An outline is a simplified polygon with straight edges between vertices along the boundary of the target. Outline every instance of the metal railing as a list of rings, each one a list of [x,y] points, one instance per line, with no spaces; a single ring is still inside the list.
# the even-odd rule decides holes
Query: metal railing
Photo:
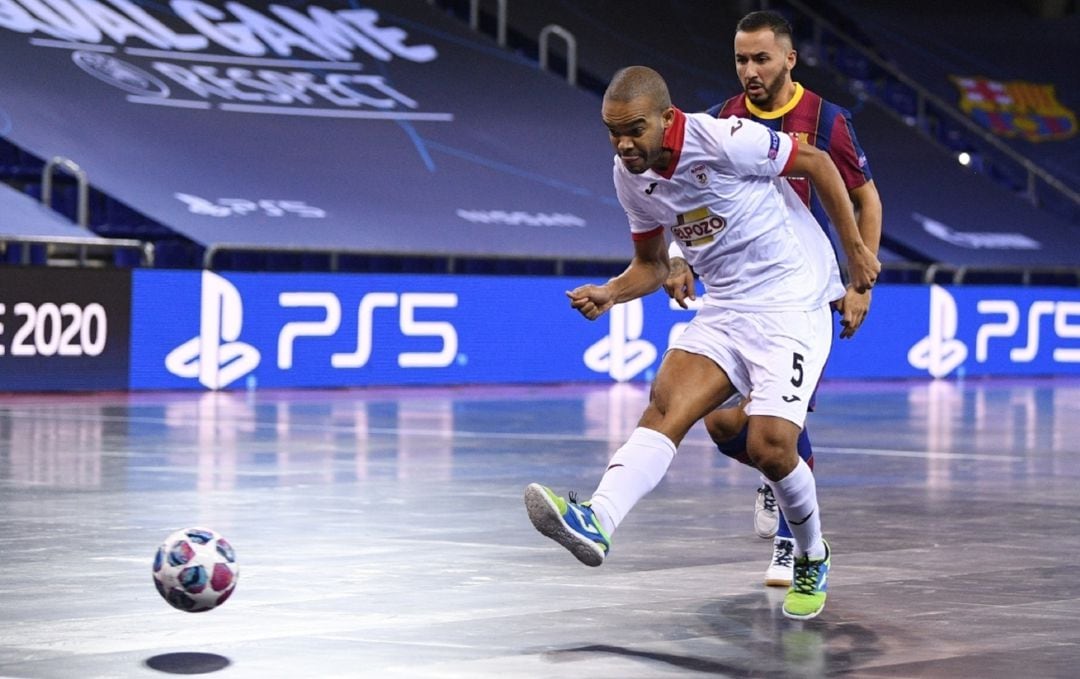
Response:
[[[575,36],[568,30],[556,24],[549,24],[542,29],[539,35],[539,64],[541,69],[547,71],[549,67],[549,40],[551,35],[556,35],[564,40],[567,54],[566,61],[567,66],[566,79],[572,87],[577,85],[577,42]]]
[[[499,46],[505,47],[507,44],[507,26],[508,0],[497,0],[497,8],[496,19],[497,27],[496,39]],[[469,23],[471,28],[475,31],[479,31],[479,11],[480,0],[470,0],[469,15]]]
[[[12,244],[21,248],[18,264],[27,265],[32,264],[32,245],[44,245],[46,249],[46,260],[54,259],[58,253],[70,251],[76,254],[73,262],[83,267],[91,265],[96,259],[91,257],[92,253],[112,252],[118,249],[135,250],[139,252],[141,266],[153,268],[155,259],[155,249],[152,243],[131,239],[117,239],[93,237],[37,236],[0,235],[0,251],[5,253]]]
[[[592,264],[598,263],[621,267],[625,266],[625,260],[618,258],[603,260],[591,259],[585,260],[557,257],[538,257],[523,255],[509,258],[486,254],[408,253],[379,252],[370,250],[334,248],[319,246],[269,246],[246,243],[219,242],[207,244],[203,254],[203,268],[210,270],[223,270],[215,266],[215,260],[222,255],[245,253],[252,253],[262,256],[285,255],[313,255],[327,257],[327,267],[319,271],[338,272],[342,270],[341,263],[342,258],[414,258],[437,261],[442,265],[440,273],[457,274],[464,263],[484,261],[489,262],[511,260],[535,262],[545,262],[550,265],[552,275],[561,276],[569,264],[587,261]]]
[[[85,229],[89,229],[89,185],[86,172],[75,162],[65,157],[55,156],[46,163],[42,172],[42,192],[41,201],[47,207],[52,208],[53,178],[54,171],[58,169],[63,170],[75,178],[77,185],[77,224]]]
[[[558,24],[550,24],[541,29],[538,38],[538,49],[539,65],[542,70],[549,71],[549,42],[552,35],[562,38],[566,46],[566,62],[567,66],[566,79],[571,86],[576,86],[578,79],[577,56],[577,42],[575,36],[568,30]],[[507,47],[508,0],[496,0],[496,39],[498,46]],[[469,25],[472,30],[479,31],[480,27],[480,0],[470,0],[469,7]],[[435,5],[437,0],[428,0],[428,5]]]
[[[879,279],[885,284],[905,283],[961,285],[972,284],[972,279],[984,279],[979,282],[999,284],[1018,284],[1022,286],[1041,285],[1059,285],[1067,287],[1080,287],[1080,266],[1032,266],[960,265],[941,263],[888,262],[883,264]]]
[[[41,177],[41,203],[53,210],[54,174],[60,170],[74,178],[77,186],[76,220],[78,225],[87,231],[88,236],[33,235],[0,234],[0,252],[7,253],[12,246],[20,248],[16,264],[29,265],[33,263],[33,246],[44,246],[46,263],[52,265],[75,265],[83,267],[102,264],[101,259],[103,254],[112,254],[117,250],[133,250],[138,252],[141,266],[153,267],[155,259],[155,249],[152,243],[135,239],[105,238],[95,235],[89,227],[89,183],[87,173],[70,158],[55,156],[44,165]]]

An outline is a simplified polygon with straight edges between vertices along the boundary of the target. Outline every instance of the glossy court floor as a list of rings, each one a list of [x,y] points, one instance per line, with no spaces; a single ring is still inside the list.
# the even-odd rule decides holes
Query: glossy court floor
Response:
[[[782,592],[761,585],[771,545],[751,533],[756,474],[718,455],[697,427],[684,442],[666,479],[624,521],[607,564],[591,570],[534,531],[523,509],[522,490],[532,480],[589,495],[610,455],[630,432],[648,396],[642,385],[324,391],[0,396],[0,675],[7,677],[157,677],[200,674],[215,677],[598,677],[1080,677],[1080,537],[1080,381],[1048,380],[825,384],[811,421],[824,523],[834,551],[829,603],[820,618],[804,623],[785,620],[779,610]],[[242,574],[233,599],[215,611],[189,615],[166,606],[151,584],[151,555],[168,532],[196,524],[225,533],[237,549]]]

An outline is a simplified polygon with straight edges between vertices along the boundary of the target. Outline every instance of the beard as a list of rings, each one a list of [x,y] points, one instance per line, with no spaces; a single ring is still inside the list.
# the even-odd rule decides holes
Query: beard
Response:
[[[785,66],[772,81],[766,82],[762,81],[762,91],[752,95],[747,87],[743,87],[747,97],[756,107],[768,110],[776,99],[777,96],[785,86],[790,69]]]

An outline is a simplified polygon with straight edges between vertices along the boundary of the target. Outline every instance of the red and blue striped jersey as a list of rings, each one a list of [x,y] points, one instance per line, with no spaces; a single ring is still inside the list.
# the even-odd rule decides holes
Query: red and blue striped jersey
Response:
[[[784,132],[798,139],[801,144],[808,143],[828,153],[838,168],[846,187],[850,191],[864,184],[872,178],[868,161],[856,137],[848,111],[796,83],[794,96],[786,105],[774,111],[763,111],[749,102],[744,94],[737,95],[720,104],[708,109],[708,113],[719,118],[734,116],[755,120],[778,132]],[[831,224],[808,179],[799,177],[789,177],[792,186],[828,235],[831,230]]]

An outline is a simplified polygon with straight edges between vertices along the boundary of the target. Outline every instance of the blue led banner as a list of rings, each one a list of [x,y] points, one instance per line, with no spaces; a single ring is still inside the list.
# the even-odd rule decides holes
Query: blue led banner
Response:
[[[1080,290],[1068,288],[904,286],[876,289],[870,318],[853,340],[835,341],[826,377],[840,378],[1059,375],[1080,375]]]
[[[194,271],[136,270],[132,271],[0,268],[0,391],[135,389],[240,389],[248,387],[341,387],[379,385],[649,381],[654,377],[666,347],[692,317],[660,293],[620,306],[591,323],[570,308],[564,291],[588,281],[572,278],[331,274],[218,273]],[[1080,289],[1058,288],[899,286],[876,289],[871,316],[853,340],[835,340],[825,379],[938,378],[1080,374]]]
[[[133,303],[131,388],[234,389],[254,383],[261,387],[327,387],[377,385],[649,380],[654,376],[666,346],[693,314],[674,307],[662,293],[617,307],[596,322],[587,321],[569,307],[564,291],[588,281],[564,278],[311,274],[266,274],[136,271]],[[875,290],[872,314],[854,340],[835,340],[826,378],[902,378],[995,375],[1080,374],[1080,291],[1054,288],[900,286]]]

